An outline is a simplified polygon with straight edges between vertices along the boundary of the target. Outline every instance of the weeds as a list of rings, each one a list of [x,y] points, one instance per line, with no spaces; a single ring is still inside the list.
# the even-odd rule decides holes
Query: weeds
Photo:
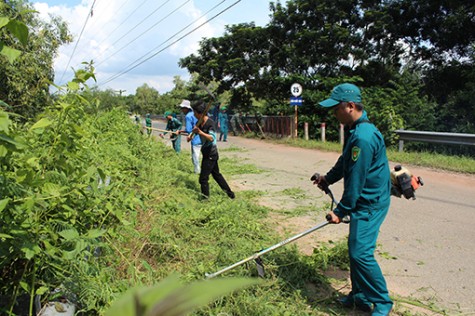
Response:
[[[290,198],[298,200],[299,199],[305,199],[306,197],[305,191],[299,188],[290,188],[282,191],[282,194],[285,195],[289,196]]]

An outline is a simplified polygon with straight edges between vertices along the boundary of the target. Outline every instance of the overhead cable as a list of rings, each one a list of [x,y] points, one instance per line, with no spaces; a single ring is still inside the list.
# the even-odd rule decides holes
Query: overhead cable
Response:
[[[165,16],[135,38],[124,45],[112,54],[102,61],[96,64],[97,66],[105,62],[128,46],[147,33],[159,24],[176,12],[189,2],[192,0],[187,0],[184,2],[178,7]],[[156,11],[162,7],[165,4],[171,0],[167,0],[163,5],[158,8],[143,20],[131,29],[129,32],[133,30],[139,25],[142,23]],[[115,44],[121,39],[125,37],[125,35],[113,43],[112,43],[110,47],[111,47]]]
[[[89,19],[93,14],[93,10],[96,0],[94,0],[88,13],[84,24],[77,41],[76,42],[67,64],[67,65],[62,75],[60,81],[59,79],[59,83],[60,85],[62,81],[67,70],[74,55],[81,37]]]
[[[89,28],[92,28],[97,22],[102,20],[99,18],[103,12],[107,12],[111,4],[115,2],[113,1],[108,1],[107,0],[106,5],[103,9],[101,6],[96,7],[96,12],[95,11],[93,17],[97,17],[96,18],[93,23],[89,25]],[[122,8],[129,0],[125,0],[122,4],[116,11],[117,12],[119,12]],[[98,12],[100,12],[97,14],[95,13]]]
[[[106,40],[119,28],[123,25],[124,25],[126,21],[134,15],[136,11],[142,7],[148,0],[144,0],[140,5],[128,15],[127,16],[124,20],[117,24],[119,25],[111,31],[108,36],[103,37],[105,38],[96,46],[99,46]],[[125,3],[116,11],[119,12],[122,7],[123,7]],[[171,0],[167,0],[165,3],[169,2]],[[162,4],[160,7],[163,6]],[[127,3],[128,0],[126,0]],[[113,45],[112,43],[111,47]],[[107,48],[106,51],[108,50]]]
[[[177,43],[186,37],[202,27],[234,6],[242,0],[238,0],[215,15],[199,25],[193,29],[177,39],[158,51],[154,53],[148,57],[145,55],[128,65],[126,69],[119,73],[110,77],[102,83],[97,86],[101,86],[110,82],[114,80],[136,68],[157,55],[173,45]],[[193,22],[170,37],[165,41],[157,47],[152,50],[154,50],[161,46],[174,37],[182,32],[192,24],[195,22]],[[220,4],[225,1],[225,0],[220,3]],[[198,20],[202,18],[200,17]]]

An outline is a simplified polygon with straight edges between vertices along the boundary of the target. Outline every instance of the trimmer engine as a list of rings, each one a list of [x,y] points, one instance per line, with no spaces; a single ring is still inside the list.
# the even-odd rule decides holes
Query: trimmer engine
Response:
[[[409,170],[405,168],[400,165],[396,165],[391,172],[391,181],[392,183],[391,194],[395,196],[400,197],[403,195],[406,199],[416,199],[415,192],[419,187],[425,185],[421,177],[417,177],[413,175]]]

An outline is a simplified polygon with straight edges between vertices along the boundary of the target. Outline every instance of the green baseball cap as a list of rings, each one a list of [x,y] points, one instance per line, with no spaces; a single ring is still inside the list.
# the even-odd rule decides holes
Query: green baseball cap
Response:
[[[361,103],[361,93],[359,88],[353,84],[348,83],[344,83],[334,87],[331,94],[330,98],[320,102],[319,104],[324,107],[331,107],[335,106],[341,102],[356,102]]]
[[[169,116],[174,114],[170,111],[166,111],[164,114],[164,118],[167,118]]]

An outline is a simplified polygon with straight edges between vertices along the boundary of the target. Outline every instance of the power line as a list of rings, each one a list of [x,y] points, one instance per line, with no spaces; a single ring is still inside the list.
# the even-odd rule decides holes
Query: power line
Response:
[[[190,23],[174,34],[164,41],[159,45],[152,49],[144,55],[128,65],[127,67],[130,67],[136,63],[139,63],[131,68],[131,69],[121,73],[115,75],[111,77],[112,79],[109,78],[107,82],[106,83],[111,81],[140,65],[141,63],[140,61],[153,51],[159,48],[169,41],[174,37],[181,33],[196,22],[198,21],[223,3],[228,0],[223,0],[218,4],[213,7],[197,19]],[[228,9],[236,4],[237,2],[236,3],[232,5],[218,14],[218,15],[222,13]],[[176,42],[174,42],[160,51],[158,52],[160,52],[174,44]],[[143,61],[142,63],[153,57],[155,55],[152,55]],[[190,34],[194,31],[193,29],[193,31],[189,33]],[[202,26],[201,24],[198,28]],[[211,19],[207,21],[211,21]],[[206,24],[205,22],[203,25]],[[189,34],[184,35],[186,36]]]
[[[111,31],[108,36],[104,36],[106,37],[97,45],[99,46],[110,36],[119,28],[130,18],[134,15],[136,11],[142,7],[148,0],[145,0],[132,12],[122,21],[118,24],[118,26]],[[117,11],[121,11],[120,10],[125,4],[128,0],[126,0],[124,3]],[[164,3],[171,1],[169,0]],[[112,43],[111,47],[113,45]]]
[[[130,41],[115,52],[102,61],[98,63],[97,62],[97,66],[103,63],[108,60],[115,55],[144,35],[159,24],[169,17],[174,13],[180,9],[187,3],[191,1],[192,0],[186,0],[185,2],[165,16],[142,33],[131,41]],[[171,0],[168,0],[162,5],[150,14],[143,20],[132,28],[129,32],[129,33],[135,29],[159,9],[168,2]],[[111,47],[123,38],[129,34],[125,34],[120,38],[113,43],[108,47]]]
[[[93,23],[89,25],[89,28],[92,28],[97,22],[101,20],[99,17],[103,12],[107,12],[108,9],[114,1],[107,1],[104,8],[98,5],[95,10],[99,12],[99,14],[94,16],[96,18]],[[121,11],[119,10],[130,0],[125,0],[122,4],[117,10],[117,11]]]
[[[84,30],[91,15],[92,17],[93,13],[93,10],[96,0],[94,0],[88,13],[84,24],[77,41],[71,54],[66,67],[63,73],[59,82],[60,83],[61,83],[67,70],[74,55]]]
[[[144,0],[139,6],[122,21],[121,21],[117,27],[113,30],[98,44],[97,43],[98,48],[103,42],[107,40],[108,37],[112,34],[130,18],[135,12],[145,4],[145,2],[150,1],[148,0]],[[129,1],[130,0],[125,0],[116,11],[116,12],[120,12],[120,11]],[[101,11],[99,12],[105,12],[110,6],[113,1],[108,1],[106,7]],[[99,19],[97,17],[92,24],[93,25],[89,25],[89,28],[92,28]],[[91,18],[93,16],[92,9],[90,14]],[[104,54],[108,50],[109,50],[110,46],[105,50]],[[169,0],[165,2],[169,2],[171,0]]]
[[[238,0],[215,15],[206,21],[196,27],[168,45],[167,46],[141,61],[139,60],[145,57],[145,55],[137,60],[130,64],[129,64],[128,68],[121,72],[117,74],[112,76],[104,82],[97,86],[101,86],[110,82],[114,80],[136,68],[157,55],[165,50],[183,39],[214,19],[228,10],[234,6],[242,0]],[[183,31],[187,26],[168,39],[167,41]],[[165,40],[159,47],[166,42]],[[132,64],[137,63],[134,65]]]

